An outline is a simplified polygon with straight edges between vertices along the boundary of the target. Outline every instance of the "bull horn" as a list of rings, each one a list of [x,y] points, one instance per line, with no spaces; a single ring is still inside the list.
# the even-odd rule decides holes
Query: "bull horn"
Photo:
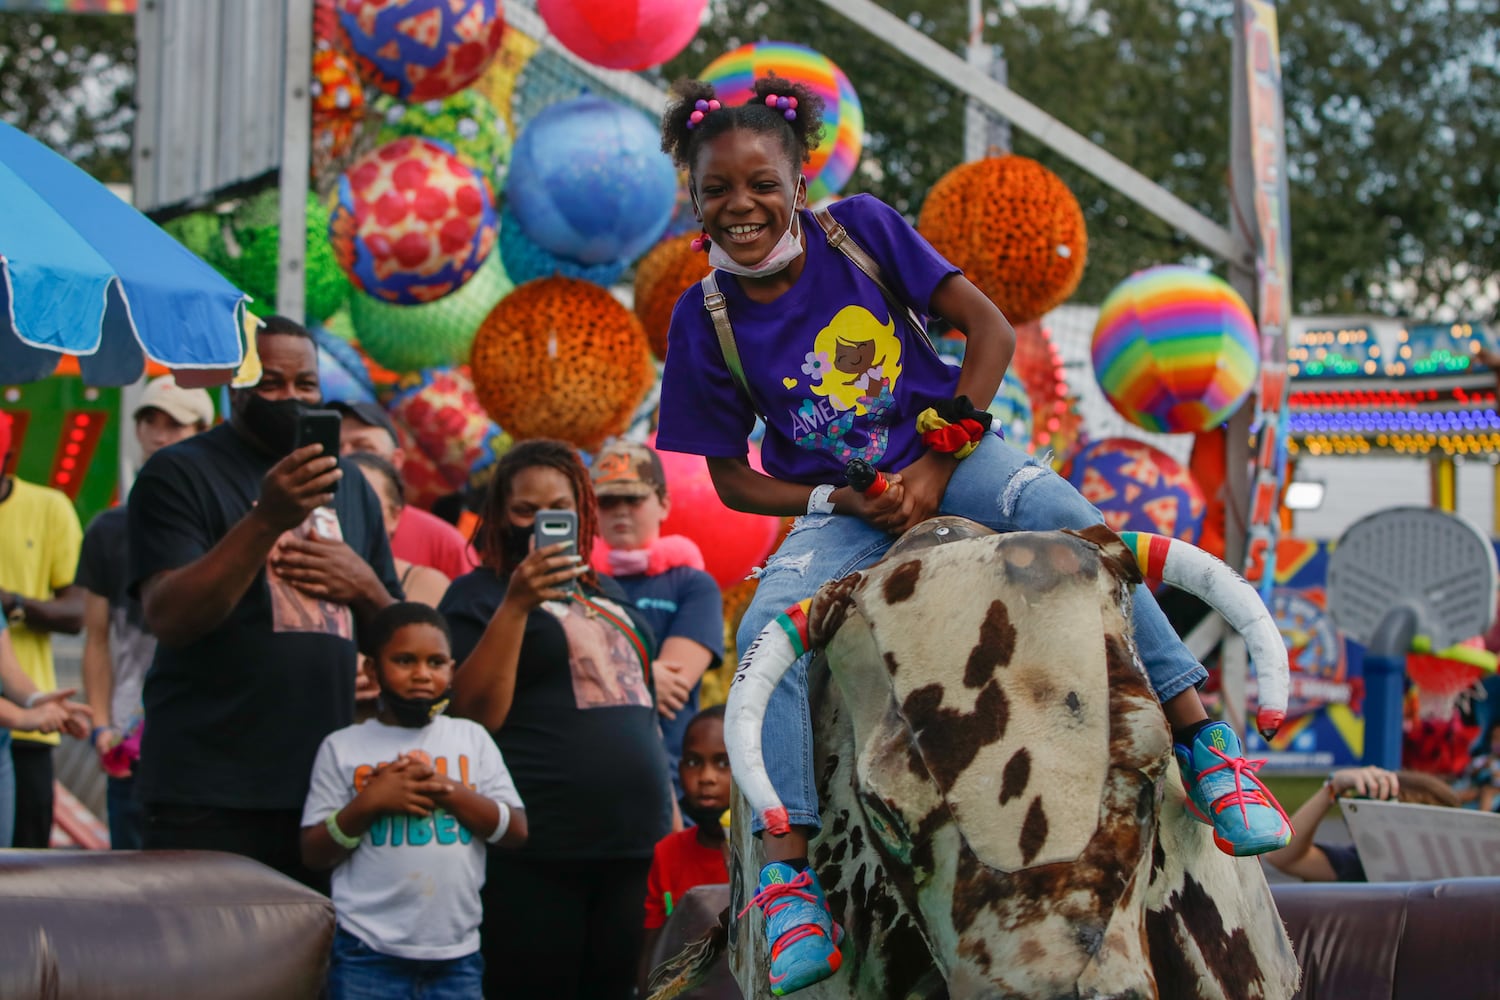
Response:
[[[1257,730],[1268,740],[1275,735],[1285,718],[1290,684],[1287,649],[1276,624],[1257,591],[1225,563],[1191,544],[1165,536],[1139,532],[1121,532],[1120,538],[1134,555],[1144,577],[1160,580],[1201,599],[1226,619],[1243,638],[1256,668],[1259,706],[1256,721]]]
[[[754,812],[761,818],[767,833],[773,836],[785,835],[790,829],[787,811],[772,785],[765,767],[762,743],[762,725],[770,697],[784,675],[807,650],[809,644],[807,611],[811,601],[803,601],[779,615],[762,630],[742,657],[731,684],[725,707],[725,734],[733,776]]]

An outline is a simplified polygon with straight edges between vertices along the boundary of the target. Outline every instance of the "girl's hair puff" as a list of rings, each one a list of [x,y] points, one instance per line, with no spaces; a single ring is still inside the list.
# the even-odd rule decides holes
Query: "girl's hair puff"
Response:
[[[687,170],[691,179],[695,156],[705,141],[730,131],[741,130],[777,136],[794,166],[806,163],[819,144],[823,121],[824,102],[810,87],[773,74],[756,80],[753,98],[745,104],[707,112],[693,128],[688,127],[696,102],[716,99],[713,85],[699,80],[679,79],[672,87],[673,97],[663,115],[661,123],[661,149],[670,155],[678,168]],[[795,118],[788,120],[782,111],[765,104],[767,96],[796,98]]]
[[[552,468],[567,477],[575,500],[578,523],[576,551],[587,559],[598,533],[597,504],[590,477],[575,448],[566,442],[547,439],[533,439],[516,443],[497,461],[480,510],[474,543],[483,565],[506,575],[517,565],[508,559],[505,542],[511,523],[507,512],[514,478],[523,470],[536,467]],[[598,575],[591,567],[580,579],[591,586],[598,587]]]

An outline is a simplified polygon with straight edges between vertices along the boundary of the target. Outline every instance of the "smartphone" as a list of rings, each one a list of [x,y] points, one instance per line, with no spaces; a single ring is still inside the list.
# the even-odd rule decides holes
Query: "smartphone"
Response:
[[[536,513],[533,528],[533,534],[536,549],[566,541],[572,545],[570,549],[561,554],[575,554],[577,549],[577,513],[571,510],[541,510]],[[572,580],[560,585],[560,589],[575,590],[577,586],[576,581]]]
[[[337,411],[329,409],[308,409],[300,415],[297,422],[294,448],[299,448],[315,443],[322,445],[322,454],[337,458],[340,453],[340,440],[342,417]],[[336,483],[332,491],[337,489]]]

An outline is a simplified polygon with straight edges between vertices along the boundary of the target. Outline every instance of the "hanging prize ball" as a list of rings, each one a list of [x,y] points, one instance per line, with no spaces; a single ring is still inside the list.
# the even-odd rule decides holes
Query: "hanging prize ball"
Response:
[[[1239,293],[1218,277],[1192,267],[1167,264],[1136,272],[1115,288],[1103,302],[1093,335],[1092,358],[1098,384],[1121,415],[1138,426],[1154,432],[1201,432],[1222,423],[1239,408],[1253,389],[1258,371],[1258,337],[1254,318]]]
[[[717,58],[698,75],[701,80],[714,85],[717,98],[726,105],[741,105],[753,99],[755,80],[773,74],[809,86],[824,102],[824,120],[820,143],[803,169],[808,185],[807,199],[811,204],[838,193],[851,177],[861,152],[864,135],[864,116],[858,96],[844,72],[825,56],[805,46],[783,42],[759,42],[745,45]]]
[[[441,482],[432,488],[448,493],[463,489],[473,463],[480,457],[491,438],[499,432],[480,404],[466,367],[428,370],[402,377],[388,405],[392,415],[411,432],[414,445],[433,464]]]
[[[1078,440],[1082,423],[1075,396],[1069,393],[1064,362],[1048,330],[1038,321],[1015,324],[1016,348],[1009,370],[1021,379],[1027,390],[1032,409],[1032,445],[1035,450],[1050,451],[1059,456],[1067,454]]]
[[[357,161],[338,181],[338,199],[329,227],[329,240],[341,265],[359,290],[386,301],[404,304],[429,302],[454,292],[476,272],[495,246],[497,223],[490,186],[483,176],[443,145],[429,139],[406,137],[390,142]]]
[[[995,426],[1002,431],[1007,442],[1017,449],[1028,452],[1032,451],[1033,424],[1033,410],[1026,384],[1013,372],[1007,371],[993,401],[987,409],[995,418]]]
[[[280,207],[278,190],[269,189],[247,199],[221,220],[222,259],[213,261],[237,286],[255,298],[257,311],[263,315],[278,312],[277,299]],[[350,286],[326,238],[330,214],[315,197],[309,197],[306,208],[306,248],[304,261],[305,319],[317,324],[339,309],[350,293]]]
[[[562,45],[583,60],[592,64],[618,70],[640,70],[663,63],[680,53],[697,32],[707,0],[538,0],[538,11],[548,28]]]
[[[604,289],[588,282],[560,277],[537,280],[518,287],[497,305],[480,327],[472,346],[471,367],[478,397],[492,418],[517,439],[551,437],[565,440],[588,452],[596,451],[606,438],[621,433],[656,376],[644,335],[635,316]]]
[[[467,88],[479,78],[501,46],[505,25],[498,0],[339,0],[339,20],[347,35],[362,77],[376,88],[409,103],[443,98]]]
[[[222,242],[220,231],[221,224],[217,215],[209,211],[198,211],[176,217],[163,223],[161,228],[197,256],[217,266],[219,262],[211,258],[215,251],[215,245]]]
[[[692,248],[693,234],[668,237],[650,250],[637,264],[634,285],[634,309],[643,326],[653,353],[659,359],[665,359],[668,330],[673,309],[682,293],[705,277],[711,269],[705,254]]]
[[[781,521],[778,517],[743,513],[726,507],[718,497],[703,457],[684,453],[661,451],[660,456],[671,502],[670,512],[661,527],[662,535],[681,534],[695,541],[703,553],[706,570],[725,592],[744,580],[751,570],[765,560],[775,545],[781,529]],[[752,447],[752,465],[759,466],[758,449]]]
[[[1206,507],[1204,492],[1188,471],[1169,455],[1144,442],[1128,438],[1108,438],[1086,445],[1071,461],[1066,477],[1103,515],[1106,524],[1115,532],[1137,531],[1168,535],[1194,544],[1200,534]]]
[[[365,109],[365,96],[351,57],[341,49],[320,43],[313,53],[310,92],[312,100],[313,158],[315,171],[341,157],[349,151]]]
[[[509,130],[502,115],[490,101],[474,91],[464,91],[442,99],[407,105],[384,97],[379,103],[383,124],[377,135],[377,142],[384,143],[407,135],[433,139],[451,146],[455,152],[490,179],[494,191],[503,180],[511,153],[511,140]]]
[[[954,264],[998,306],[1013,325],[1033,320],[1066,301],[1081,280],[1087,255],[1087,239],[1083,215],[1075,197],[1058,176],[1034,160],[1012,154],[962,164],[946,173],[929,192],[919,216],[918,229],[937,251]]]
[[[319,382],[325,403],[337,402],[376,401],[375,391],[362,357],[354,346],[319,325],[309,328],[317,347]]]
[[[351,321],[361,346],[375,362],[394,372],[405,373],[431,368],[446,368],[466,362],[475,331],[490,311],[513,288],[496,251],[491,253],[474,277],[455,292],[433,302],[415,305],[394,305],[355,291],[350,298]]]
[[[534,118],[516,140],[506,185],[506,203],[531,241],[554,255],[588,265],[631,261],[646,251],[664,232],[675,203],[678,178],[669,158],[661,151],[658,129],[639,111],[599,97],[588,96],[549,106]]]
[[[627,261],[617,260],[596,264],[585,264],[552,254],[529,239],[507,205],[502,208],[499,238],[500,252],[505,269],[515,283],[521,284],[538,279],[558,276],[587,281],[605,287],[613,285],[623,273],[627,265]]]

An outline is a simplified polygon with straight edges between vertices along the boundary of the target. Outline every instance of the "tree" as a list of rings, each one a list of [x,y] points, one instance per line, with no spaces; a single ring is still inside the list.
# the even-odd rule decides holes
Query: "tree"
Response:
[[[1292,187],[1294,288],[1304,307],[1318,312],[1369,308],[1389,314],[1494,316],[1500,261],[1500,110],[1500,0],[1414,0],[1371,4],[1355,0],[1317,0],[1284,8],[1281,31],[1288,98],[1288,145]]]
[[[1486,318],[1494,313],[1494,300],[1474,291],[1497,282],[1500,226],[1500,177],[1494,169],[1500,142],[1500,92],[1495,53],[1500,44],[1500,1],[1307,0],[1280,6],[1291,201],[1294,295],[1301,310],[1433,314],[1441,308]],[[1010,87],[1212,218],[1228,221],[1232,3],[1228,0],[1080,0],[1076,4],[1005,5],[991,13],[986,39],[1003,47]],[[712,18],[687,52],[665,68],[666,78],[696,73],[714,56],[746,41],[769,39],[810,42],[844,68],[862,98],[869,135],[860,169],[846,191],[870,190],[914,219],[928,187],[961,157],[963,100],[957,92],[822,4],[772,5],[762,0],[712,0]],[[1090,232],[1090,263],[1076,297],[1096,302],[1132,270],[1158,263],[1203,259],[1197,246],[1030,137],[1015,131],[1015,152],[1042,160],[1066,180],[1083,206]],[[966,34],[966,6],[949,0],[879,0],[955,52]]]
[[[47,143],[102,182],[130,182],[130,156],[134,110],[133,102],[135,53],[134,22],[130,16],[26,14],[0,14],[0,119]]]

